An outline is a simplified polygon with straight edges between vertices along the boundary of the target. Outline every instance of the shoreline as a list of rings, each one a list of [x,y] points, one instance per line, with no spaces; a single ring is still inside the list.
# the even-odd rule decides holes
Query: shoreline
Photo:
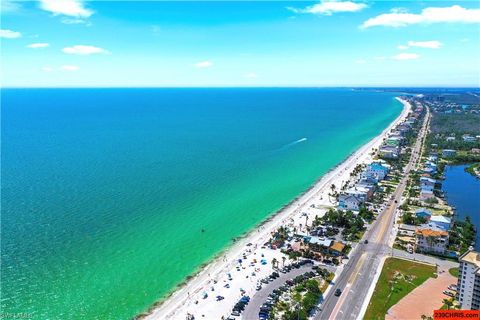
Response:
[[[379,134],[360,147],[318,179],[307,189],[278,210],[270,215],[249,231],[233,239],[233,243],[216,255],[209,261],[201,265],[198,270],[188,277],[183,282],[172,289],[170,293],[154,304],[146,311],[136,316],[140,319],[184,319],[188,312],[193,313],[197,316],[198,312],[193,310],[209,311],[208,308],[202,310],[206,303],[198,304],[200,292],[205,292],[224,275],[228,273],[233,273],[237,265],[237,259],[243,255],[250,242],[253,246],[247,255],[256,255],[264,243],[268,240],[270,233],[283,224],[299,222],[302,215],[302,210],[307,210],[308,206],[312,204],[328,207],[332,205],[325,196],[330,190],[330,185],[334,184],[339,187],[348,178],[350,173],[358,163],[362,163],[370,159],[371,149],[377,149],[394,126],[406,118],[411,109],[410,104],[396,96],[396,99],[404,105],[401,113]],[[247,293],[255,288],[252,277],[237,284],[243,288],[247,288]],[[225,296],[225,301],[233,305],[239,292],[232,289],[226,293],[231,297]],[[263,258],[264,255],[279,258],[279,250],[261,253]],[[259,270],[257,276],[271,272],[270,265],[261,267],[268,270]],[[213,308],[217,312],[223,305],[217,303]],[[219,318],[219,315],[227,315],[219,311],[219,313],[211,316]],[[240,274],[249,276],[246,270]],[[232,306],[228,305],[224,310],[230,310]],[[212,292],[213,297],[219,292]]]

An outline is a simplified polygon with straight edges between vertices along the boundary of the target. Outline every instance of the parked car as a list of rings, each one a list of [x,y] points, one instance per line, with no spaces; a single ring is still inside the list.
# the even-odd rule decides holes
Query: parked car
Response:
[[[452,284],[448,286],[448,289],[455,291],[459,290],[458,289],[458,288],[456,284]]]
[[[451,297],[454,297],[455,295],[455,294],[447,290],[445,290],[444,289],[443,294],[447,295]]]
[[[342,291],[338,288],[337,288],[334,294],[335,296],[339,297],[341,295]]]
[[[260,311],[259,314],[259,320],[267,320],[269,316],[269,313]]]

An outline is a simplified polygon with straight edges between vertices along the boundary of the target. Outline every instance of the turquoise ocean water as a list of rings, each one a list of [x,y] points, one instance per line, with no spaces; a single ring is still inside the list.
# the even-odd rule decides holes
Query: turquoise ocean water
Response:
[[[232,239],[246,232],[305,190],[317,179],[385,128],[400,112],[402,107],[391,94],[359,91],[347,89],[261,88],[257,89],[2,89],[2,162],[1,253],[2,313],[24,312],[32,314],[34,319],[128,319],[145,310],[217,253],[231,245]]]

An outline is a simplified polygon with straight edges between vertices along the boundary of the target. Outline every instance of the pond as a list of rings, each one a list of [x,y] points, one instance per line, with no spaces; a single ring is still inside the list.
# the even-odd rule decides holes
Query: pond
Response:
[[[442,189],[445,193],[448,203],[456,208],[457,218],[460,220],[464,220],[466,216],[470,216],[472,222],[477,227],[476,244],[476,250],[480,250],[480,180],[464,170],[469,166],[467,165],[456,165],[454,166],[447,166],[445,169],[445,180],[443,183]]]

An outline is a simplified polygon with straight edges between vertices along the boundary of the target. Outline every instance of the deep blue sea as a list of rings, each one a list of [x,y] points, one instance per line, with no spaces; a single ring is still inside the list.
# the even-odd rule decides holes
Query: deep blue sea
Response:
[[[316,180],[358,148],[379,133],[400,114],[402,107],[392,94],[344,89],[320,89],[312,88],[200,89],[2,89],[2,153],[1,254],[2,312],[28,312],[36,319],[128,319],[145,310],[217,253],[231,245],[232,239],[248,231],[309,187]]]

